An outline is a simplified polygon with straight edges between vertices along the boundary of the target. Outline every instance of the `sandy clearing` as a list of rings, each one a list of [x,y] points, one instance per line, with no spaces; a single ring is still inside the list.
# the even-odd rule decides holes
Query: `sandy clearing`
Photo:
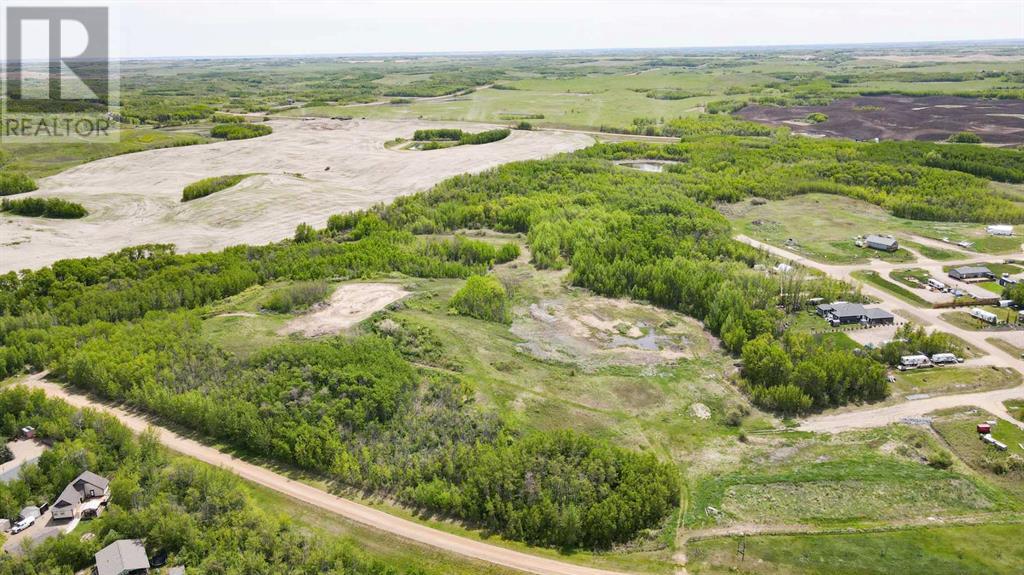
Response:
[[[389,533],[451,553],[539,575],[615,575],[615,572],[576,565],[517,551],[448,533],[333,495],[311,486],[285,477],[265,468],[247,462],[153,424],[149,419],[89,398],[45,379],[45,372],[24,378],[20,383],[34,389],[42,389],[48,396],[59,398],[76,407],[87,407],[111,414],[137,434],[152,428],[161,443],[170,449],[233,473],[242,478],[323,510]]]
[[[494,143],[421,152],[404,152],[385,149],[384,142],[399,137],[410,137],[415,129],[451,126],[480,132],[494,125],[448,122],[356,120],[342,121],[325,119],[271,121],[275,133],[262,138],[140,152],[91,162],[39,181],[39,190],[20,197],[59,197],[83,204],[91,213],[80,221],[4,216],[0,225],[0,272],[45,266],[61,258],[100,256],[124,247],[146,243],[175,243],[182,252],[202,252],[239,244],[259,244],[290,237],[300,222],[322,227],[331,214],[355,210],[427,189],[443,179],[464,173],[474,173],[512,161],[540,158],[585,147],[595,140],[586,134],[554,131],[514,131],[508,138]],[[183,204],[179,201],[183,187],[204,177],[244,173],[259,173],[229,190]]]
[[[294,333],[300,333],[307,337],[314,337],[334,334],[353,326],[390,304],[410,294],[399,285],[379,283],[357,283],[343,285],[336,289],[329,301],[310,312],[290,321],[278,331],[279,336]]]

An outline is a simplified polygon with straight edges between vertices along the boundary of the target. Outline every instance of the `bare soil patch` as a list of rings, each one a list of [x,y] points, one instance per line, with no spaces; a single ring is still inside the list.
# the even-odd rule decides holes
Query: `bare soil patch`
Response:
[[[336,334],[357,324],[388,305],[410,294],[399,285],[378,283],[358,283],[341,285],[332,295],[329,301],[317,306],[311,311],[288,322],[278,333],[284,335],[299,333],[307,337],[313,337]]]
[[[809,135],[843,137],[858,140],[869,140],[875,138],[887,140],[943,141],[955,132],[968,131],[978,134],[985,143],[1006,145],[1024,142],[1024,100],[990,100],[949,96],[863,96],[837,100],[826,106],[804,106],[782,107],[751,105],[740,110],[737,115],[745,119],[771,124],[785,124],[795,132]],[[822,113],[828,116],[828,121],[809,125],[805,120],[810,113]]]
[[[173,243],[183,252],[203,252],[240,244],[259,244],[290,237],[300,222],[323,228],[330,215],[364,208],[428,188],[448,177],[485,170],[506,162],[538,158],[581,148],[594,142],[589,135],[550,131],[515,131],[505,139],[485,146],[460,146],[424,154],[411,154],[385,149],[384,142],[425,128],[454,127],[479,133],[493,125],[446,122],[315,119],[273,121],[274,134],[258,138],[141,152],[93,161],[39,181],[40,189],[20,197],[58,197],[84,205],[91,213],[79,220],[4,217],[0,229],[0,272],[45,266],[59,259],[102,255],[128,246],[149,243]],[[180,202],[183,187],[206,177],[259,172],[230,189],[185,203]]]
[[[648,305],[597,296],[583,296],[547,298],[518,310],[510,331],[527,341],[519,345],[520,350],[540,359],[577,364],[587,369],[616,365],[633,365],[646,366],[673,363],[681,359],[695,357],[707,351],[710,344],[704,336],[702,326],[695,320]]]

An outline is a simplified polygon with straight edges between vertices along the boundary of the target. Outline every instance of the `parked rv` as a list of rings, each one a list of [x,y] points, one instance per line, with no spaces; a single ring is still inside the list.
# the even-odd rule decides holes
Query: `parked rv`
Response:
[[[998,317],[994,313],[978,308],[973,308],[970,312],[971,316],[991,324],[997,324]]]
[[[936,353],[931,356],[931,362],[936,365],[947,364],[954,364],[961,363],[963,360],[959,358],[954,354],[950,353]]]

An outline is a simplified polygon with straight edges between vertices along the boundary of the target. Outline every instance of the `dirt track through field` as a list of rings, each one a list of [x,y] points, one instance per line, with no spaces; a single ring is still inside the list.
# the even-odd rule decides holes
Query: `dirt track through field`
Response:
[[[31,388],[44,390],[48,396],[61,399],[76,407],[88,407],[113,415],[134,432],[140,433],[150,428],[155,431],[161,443],[170,449],[231,472],[242,478],[323,510],[389,533],[454,554],[530,573],[542,575],[615,575],[615,572],[581,566],[528,554],[452,534],[419,524],[325,492],[309,485],[290,479],[265,468],[250,463],[156,425],[147,418],[92,399],[46,380],[44,372],[23,379],[21,383]]]
[[[275,133],[260,138],[140,152],[90,162],[39,181],[40,190],[18,197],[58,197],[83,204],[91,213],[80,221],[8,216],[0,217],[0,272],[44,266],[63,258],[98,256],[132,245],[148,243],[175,243],[182,252],[202,252],[240,244],[261,244],[290,237],[300,222],[323,227],[331,214],[356,210],[429,188],[444,179],[463,173],[474,173],[512,161],[540,158],[585,147],[594,141],[589,135],[554,131],[515,131],[507,138],[497,142],[421,152],[389,150],[384,143],[398,137],[410,138],[416,129],[446,126],[480,132],[494,125],[447,122],[295,119],[269,122]],[[244,173],[258,173],[231,189],[185,203],[180,202],[183,187],[206,177]]]

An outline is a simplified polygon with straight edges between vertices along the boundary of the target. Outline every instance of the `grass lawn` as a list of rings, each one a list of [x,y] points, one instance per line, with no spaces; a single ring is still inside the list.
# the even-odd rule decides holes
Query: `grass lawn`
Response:
[[[994,325],[969,315],[971,313],[964,311],[951,311],[940,315],[941,318],[953,325],[964,329],[978,331],[992,327]],[[988,306],[982,306],[981,309],[992,312],[996,314],[999,322],[1005,322],[1007,317],[1007,311],[1011,314],[1011,319],[1015,316],[1016,312],[1012,310],[1002,310]]]
[[[926,289],[927,280],[931,278],[931,274],[925,270],[920,268],[910,268],[904,269],[894,270],[890,272],[890,278],[908,287],[915,289]]]
[[[846,534],[733,537],[692,542],[687,546],[688,571],[699,574],[737,573],[764,575],[886,575],[897,573],[939,575],[1016,575],[1024,563],[1024,525],[1017,523],[948,527],[915,528],[893,531]]]
[[[894,394],[906,395],[915,394],[928,394],[935,395],[984,391],[995,389],[1013,387],[1021,383],[1021,374],[1011,368],[948,366],[896,373],[896,382],[890,386]]]
[[[963,257],[961,253],[953,251],[936,248],[931,246],[908,240],[904,240],[900,242],[902,246],[913,249],[923,256],[930,259],[938,261],[954,260]]]
[[[873,285],[888,292],[905,301],[919,307],[930,307],[930,304],[925,300],[904,287],[890,281],[884,278],[874,271],[864,270],[853,271],[851,275],[857,279]]]
[[[1016,357],[1024,357],[1024,347],[1018,347],[1002,337],[994,336],[992,337],[986,338],[986,341],[999,348]]]
[[[977,479],[956,471],[933,468],[924,463],[932,454],[943,449],[934,436],[916,428],[891,427],[845,434],[842,441],[828,442],[811,437],[803,438],[793,437],[759,451],[755,450],[730,469],[718,469],[692,481],[685,523],[687,529],[737,524],[784,525],[812,525],[824,528],[869,528],[887,525],[893,520],[995,512],[1003,510],[1009,496]]]

